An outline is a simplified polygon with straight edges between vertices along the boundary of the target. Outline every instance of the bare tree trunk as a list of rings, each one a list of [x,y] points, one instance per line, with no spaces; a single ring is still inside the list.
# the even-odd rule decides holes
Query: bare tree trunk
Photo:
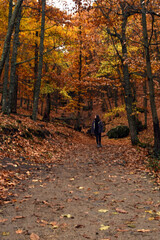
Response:
[[[2,112],[5,113],[6,113],[7,102],[8,88],[8,77],[9,73],[8,75],[9,71],[9,49],[8,51],[5,62],[5,67],[4,78],[3,85],[2,100]],[[9,3],[9,8],[8,23],[8,28],[9,26],[10,21],[12,14],[12,0],[10,0]],[[10,43],[8,48],[10,49]]]
[[[40,91],[41,83],[41,79],[43,63],[43,58],[44,40],[45,24],[45,5],[46,1],[44,0],[42,0],[42,12],[41,25],[41,29],[40,46],[40,52],[39,56],[38,73],[37,80],[35,84],[35,92],[33,106],[32,119],[35,120],[37,119],[38,103]]]
[[[10,22],[6,36],[4,44],[3,51],[0,62],[0,78],[2,73],[2,72],[5,62],[9,49],[10,45],[11,37],[15,23],[16,18],[20,8],[23,2],[23,0],[17,0],[17,3],[13,12],[12,16],[10,20]]]
[[[82,29],[80,24],[79,27],[79,41],[80,39],[79,48],[79,73],[78,71],[79,80],[78,78],[79,82],[78,97],[77,115],[77,119],[76,121],[75,128],[76,130],[80,131],[81,129],[80,124],[81,126],[81,105],[82,99],[81,88],[82,72]],[[81,19],[81,8],[80,10],[81,6],[81,0],[78,3],[78,11],[80,19]]]
[[[17,96],[18,80],[18,76],[16,74],[16,69],[17,53],[19,42],[19,33],[20,29],[21,13],[21,7],[19,10],[15,24],[15,30],[13,42],[13,48],[11,62],[11,66],[10,81],[9,92],[8,109],[8,113],[16,113],[17,109]]]
[[[135,116],[133,112],[133,98],[131,90],[131,86],[129,74],[128,65],[125,61],[125,60],[127,56],[126,36],[126,31],[127,17],[124,12],[123,14],[122,29],[122,55],[123,63],[122,61],[123,73],[123,85],[125,93],[125,102],[127,115],[130,132],[131,137],[131,141],[133,145],[134,145],[138,144],[139,140],[138,139],[136,125],[136,121]],[[122,7],[122,13],[124,9]]]
[[[144,125],[146,129],[147,127],[147,87],[146,78],[143,85],[144,97],[143,107],[144,109]]]
[[[114,87],[114,98],[115,108],[119,107],[118,106],[118,91],[117,87]]]
[[[160,130],[159,123],[156,106],[155,99],[155,95],[153,77],[151,63],[150,57],[149,44],[147,29],[146,16],[145,2],[144,0],[140,0],[141,5],[142,9],[142,18],[143,36],[143,41],[145,50],[146,64],[146,69],[148,81],[149,91],[150,101],[152,116],[153,125],[154,133],[154,145],[155,153],[160,153]]]
[[[50,120],[50,116],[51,104],[51,97],[49,92],[46,97],[46,103],[45,110],[43,118],[43,121],[49,121]]]

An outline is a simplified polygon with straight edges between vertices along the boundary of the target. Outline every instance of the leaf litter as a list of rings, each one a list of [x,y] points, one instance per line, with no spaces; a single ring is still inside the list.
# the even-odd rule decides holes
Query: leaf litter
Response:
[[[17,135],[13,141],[9,136],[6,138],[5,143],[2,147],[2,152],[0,164],[0,185],[1,197],[0,202],[2,206],[0,213],[0,239],[5,240],[7,235],[9,240],[14,239],[19,240],[24,239],[36,240],[40,239],[44,240],[89,239],[108,239],[114,240],[118,238],[123,239],[132,239],[132,235],[136,238],[140,236],[147,240],[152,238],[152,234],[154,231],[154,240],[159,240],[159,233],[160,200],[159,188],[149,174],[144,163],[146,159],[146,155],[145,150],[141,152],[132,147],[128,139],[117,141],[108,140],[106,136],[103,139],[103,149],[96,149],[95,140],[83,134],[59,125],[55,127],[51,124],[44,124],[46,129],[50,131],[52,137],[48,137],[42,140],[35,137],[31,140],[21,138]],[[61,136],[56,134],[57,129],[67,135],[67,140]],[[32,121],[28,119],[27,127],[31,127]],[[38,121],[35,125],[39,129]],[[11,146],[6,143],[12,141]],[[12,121],[16,122],[16,116]]]

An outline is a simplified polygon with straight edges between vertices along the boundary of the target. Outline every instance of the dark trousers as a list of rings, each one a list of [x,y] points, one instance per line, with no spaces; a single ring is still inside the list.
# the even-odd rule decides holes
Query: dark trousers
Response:
[[[101,145],[101,133],[95,133],[96,139],[96,143],[99,145]]]

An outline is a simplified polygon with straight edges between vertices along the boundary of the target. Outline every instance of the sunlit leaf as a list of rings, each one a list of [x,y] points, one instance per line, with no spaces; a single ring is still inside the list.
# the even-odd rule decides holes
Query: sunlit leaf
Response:
[[[150,232],[152,230],[148,229],[138,229],[137,232]]]
[[[2,232],[2,236],[9,236],[11,234],[8,232]]]
[[[98,212],[105,213],[109,211],[106,209],[99,209]]]
[[[100,229],[101,231],[103,230],[107,230],[111,227],[110,226],[106,226],[102,224],[101,225]]]
[[[148,213],[153,214],[153,211],[151,210],[147,210],[144,212]]]
[[[23,230],[21,229],[19,229],[17,230],[16,231],[17,234],[22,234],[23,232]]]
[[[72,215],[70,214],[65,214],[61,216],[68,218],[72,218]]]

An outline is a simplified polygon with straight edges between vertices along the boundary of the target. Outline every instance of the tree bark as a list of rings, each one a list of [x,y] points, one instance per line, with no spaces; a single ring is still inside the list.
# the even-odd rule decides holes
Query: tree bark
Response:
[[[150,101],[152,116],[153,127],[154,133],[154,147],[155,153],[160,153],[160,130],[159,123],[156,106],[155,99],[155,95],[153,77],[151,63],[149,47],[149,43],[148,36],[147,28],[146,15],[145,2],[144,0],[140,0],[141,5],[142,9],[142,18],[143,36],[143,41],[145,50],[146,66],[147,77],[148,81],[149,91]]]
[[[46,97],[46,103],[45,110],[43,118],[43,121],[49,121],[50,120],[50,116],[51,104],[51,97],[49,92]]]
[[[10,22],[6,36],[4,43],[3,51],[2,54],[0,62],[0,78],[1,76],[5,62],[10,45],[11,37],[15,23],[16,18],[19,10],[23,2],[23,0],[17,0],[17,3],[13,12],[12,17],[11,16]]]
[[[132,145],[137,145],[139,141],[138,139],[136,125],[135,116],[133,110],[133,98],[131,88],[130,78],[129,73],[128,65],[125,61],[127,57],[127,53],[126,38],[126,33],[127,17],[123,11],[124,10],[122,6],[123,17],[122,24],[122,43],[121,41],[122,47],[122,59],[123,77],[123,85],[125,93],[125,101],[127,116],[130,132]]]
[[[39,97],[41,84],[41,79],[43,63],[43,57],[44,41],[45,24],[45,5],[46,1],[44,0],[42,0],[42,9],[41,26],[41,32],[40,43],[39,52],[40,50],[39,56],[38,73],[37,79],[35,85],[35,89],[34,98],[33,107],[32,118],[35,122],[37,118],[38,104]]]
[[[5,67],[4,76],[3,85],[2,100],[2,112],[5,113],[6,113],[7,102],[8,88],[8,77],[9,73],[8,75],[9,71],[9,49],[8,51],[5,62]],[[12,14],[12,0],[10,0],[9,3],[9,8],[8,23],[8,28],[9,26],[10,21]],[[10,43],[8,47],[10,50]]]
[[[16,70],[17,52],[19,44],[19,33],[20,29],[21,13],[21,7],[19,10],[15,24],[15,30],[13,42],[13,46],[11,62],[11,66],[10,81],[9,92],[8,109],[8,113],[16,113],[17,109],[17,96],[18,80],[18,76],[16,74]]]
[[[146,129],[147,127],[147,85],[146,78],[143,84],[144,98],[143,106],[144,110],[144,125]]]

